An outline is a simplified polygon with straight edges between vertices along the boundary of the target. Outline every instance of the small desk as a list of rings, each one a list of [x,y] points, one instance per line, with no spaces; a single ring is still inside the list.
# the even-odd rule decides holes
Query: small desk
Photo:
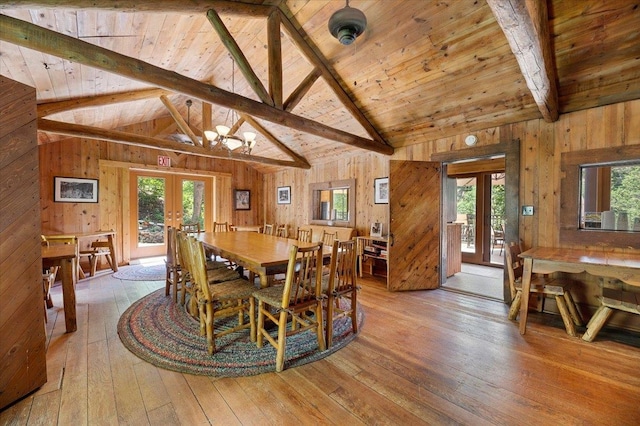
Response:
[[[45,235],[45,237],[48,241],[65,240],[73,239],[79,244],[80,240],[85,239],[97,239],[106,237],[113,260],[113,271],[118,272],[117,256],[116,247],[117,249],[116,238],[117,233],[114,231],[96,231],[94,232],[71,234],[63,234]],[[87,277],[79,264],[79,257],[77,260],[77,271],[79,279]]]
[[[73,332],[77,330],[76,313],[76,306],[75,287],[77,274],[76,270],[77,244],[56,244],[48,246],[42,246],[42,258],[43,266],[47,267],[52,266],[60,266],[62,285],[66,332]]]
[[[585,272],[597,276],[615,278],[633,286],[640,286],[640,259],[637,255],[589,250],[540,247],[536,247],[521,253],[520,257],[524,259],[522,290],[522,299],[520,311],[519,329],[521,334],[525,335],[532,273],[549,274],[555,272],[580,273]]]
[[[204,246],[223,258],[228,259],[249,270],[259,275],[262,288],[270,286],[269,277],[279,273],[285,273],[288,265],[290,246],[295,245],[302,247],[309,247],[316,244],[259,233],[238,231],[236,232],[207,232],[198,234],[197,239],[201,241]],[[331,247],[323,247],[325,257],[330,255]]]

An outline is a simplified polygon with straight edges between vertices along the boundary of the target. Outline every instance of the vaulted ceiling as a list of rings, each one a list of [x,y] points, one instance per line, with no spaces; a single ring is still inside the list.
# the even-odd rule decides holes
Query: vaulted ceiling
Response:
[[[75,136],[155,147],[173,155],[208,155],[247,161],[262,173],[288,168],[310,166],[367,150],[390,155],[397,147],[536,118],[552,122],[562,113],[640,98],[640,1],[623,0],[580,1],[550,0],[546,3],[533,0],[455,0],[425,1],[350,0],[350,6],[362,10],[369,21],[365,32],[351,46],[342,46],[326,29],[330,16],[346,4],[341,0],[189,1],[149,0],[4,1],[0,6],[0,74],[37,88],[40,144]],[[202,130],[226,123],[238,132],[255,131],[258,141],[250,156],[201,143]]]

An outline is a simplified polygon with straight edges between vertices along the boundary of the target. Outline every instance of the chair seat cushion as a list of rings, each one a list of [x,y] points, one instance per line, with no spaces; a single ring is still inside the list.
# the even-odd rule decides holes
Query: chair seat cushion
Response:
[[[212,269],[214,270],[207,270],[207,279],[210,285],[211,284],[221,283],[225,282],[240,279],[239,272],[226,268]]]
[[[255,287],[246,280],[239,278],[237,279],[209,285],[209,289],[212,295],[212,299],[217,300],[245,299],[251,296],[255,290]]]
[[[257,299],[269,304],[273,306],[282,306],[282,301],[284,286],[282,285],[277,286],[273,286],[258,290],[253,292],[253,296]]]

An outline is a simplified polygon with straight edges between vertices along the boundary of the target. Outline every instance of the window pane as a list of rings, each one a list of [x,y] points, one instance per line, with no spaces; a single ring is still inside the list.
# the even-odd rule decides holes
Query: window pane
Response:
[[[581,180],[580,227],[584,229],[602,229],[640,232],[640,164],[631,165],[596,167],[584,167],[581,171]]]

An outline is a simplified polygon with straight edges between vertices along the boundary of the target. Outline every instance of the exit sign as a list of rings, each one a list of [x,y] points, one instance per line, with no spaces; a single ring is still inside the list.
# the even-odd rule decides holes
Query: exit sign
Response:
[[[170,167],[171,165],[171,160],[169,156],[165,156],[159,155],[157,158],[157,162],[158,166],[163,167]]]

